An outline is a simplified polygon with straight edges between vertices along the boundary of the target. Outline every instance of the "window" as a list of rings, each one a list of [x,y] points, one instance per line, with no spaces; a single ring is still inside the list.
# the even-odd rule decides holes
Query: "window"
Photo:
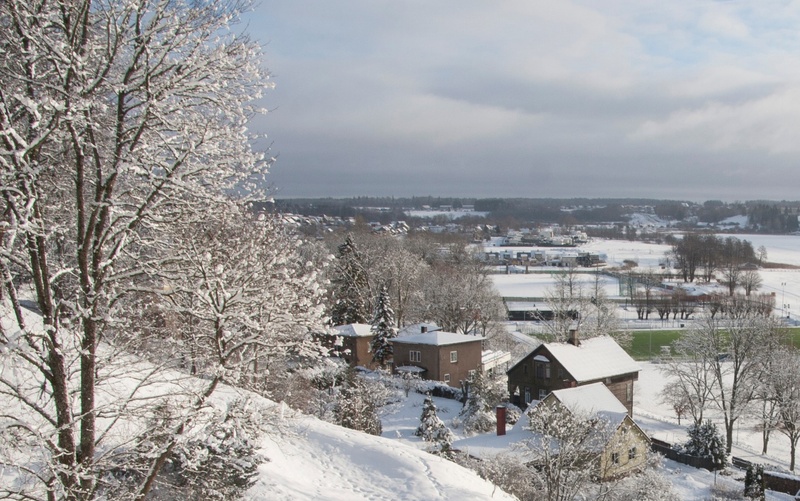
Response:
[[[626,394],[627,402],[631,402],[632,400],[632,383],[630,382],[628,382],[626,386]]]
[[[468,378],[470,381],[474,380],[474,379],[476,375],[476,370],[469,370],[468,373]]]
[[[614,451],[611,455],[611,463],[615,465],[618,465],[619,463],[619,453],[615,452]]]
[[[536,378],[539,379],[543,379],[544,377],[544,369],[543,364],[540,363],[536,363]]]
[[[409,354],[409,358],[411,362],[421,362],[421,352],[419,351],[414,350],[410,350]]]
[[[565,377],[563,368],[559,366],[558,369],[558,378],[560,379],[564,379]]]
[[[450,354],[450,361],[451,363],[455,363],[458,361],[457,352],[458,351],[451,351]]]
[[[450,383],[450,374],[444,374],[444,382]]]
[[[545,376],[546,379],[550,379],[551,377],[551,367],[549,363],[545,363],[547,364],[544,364]]]
[[[525,404],[529,404],[531,401],[531,392],[529,387],[525,387],[524,396]]]
[[[628,452],[628,459],[631,460],[635,459],[637,455],[637,451],[636,447],[631,447]]]
[[[539,389],[539,394],[538,398],[539,400],[543,400],[547,395],[549,393],[548,390],[544,389]]]

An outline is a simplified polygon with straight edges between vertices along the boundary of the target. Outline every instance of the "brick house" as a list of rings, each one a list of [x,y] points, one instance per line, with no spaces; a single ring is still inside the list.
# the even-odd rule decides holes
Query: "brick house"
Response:
[[[634,385],[641,367],[609,336],[601,336],[580,341],[577,332],[573,331],[570,343],[543,343],[507,371],[509,392],[515,404],[524,407],[533,400],[542,400],[552,391],[600,382],[606,386],[628,410],[628,414],[632,416]]]
[[[481,368],[482,356],[482,343],[485,338],[480,336],[435,331],[433,332],[424,332],[391,339],[394,352],[393,370],[397,372],[409,372],[418,373],[422,379],[442,381],[453,387],[459,387],[461,381],[470,379]]]

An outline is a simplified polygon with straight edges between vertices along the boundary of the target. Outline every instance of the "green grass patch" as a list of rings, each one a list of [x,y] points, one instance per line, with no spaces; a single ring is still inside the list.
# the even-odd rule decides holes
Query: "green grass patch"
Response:
[[[649,360],[654,357],[658,357],[661,352],[661,346],[669,346],[680,337],[681,333],[687,329],[680,329],[678,330],[656,330],[632,331],[632,341],[630,346],[627,350],[628,354],[636,360]]]
[[[669,346],[683,334],[688,329],[678,329],[676,330],[655,330],[633,331],[631,346],[626,350],[630,356],[636,360],[649,360],[655,357],[659,357],[661,352],[661,346]],[[798,349],[800,349],[800,328],[796,327],[788,327],[784,329],[786,334],[786,344]]]

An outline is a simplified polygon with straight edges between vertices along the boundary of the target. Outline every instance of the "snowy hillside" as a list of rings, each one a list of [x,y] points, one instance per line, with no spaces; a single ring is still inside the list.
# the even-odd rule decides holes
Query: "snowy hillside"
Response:
[[[259,467],[259,481],[247,492],[245,499],[253,500],[276,499],[288,500],[303,499],[318,499],[347,501],[369,499],[481,500],[487,499],[506,500],[516,499],[479,478],[476,474],[453,463],[396,440],[373,436],[327,423],[311,417],[296,416],[282,421],[280,429],[264,438],[261,453],[270,460]]]

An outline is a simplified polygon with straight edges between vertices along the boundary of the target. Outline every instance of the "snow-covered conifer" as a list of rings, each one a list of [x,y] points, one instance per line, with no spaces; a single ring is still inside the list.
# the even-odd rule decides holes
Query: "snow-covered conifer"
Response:
[[[339,246],[336,258],[336,269],[331,280],[331,300],[330,317],[332,325],[344,325],[354,323],[367,323],[368,319],[367,300],[364,295],[369,294],[369,286],[368,275],[361,256],[352,236],[348,234],[344,243]]]
[[[432,442],[439,452],[448,450],[453,440],[453,435],[442,420],[437,416],[437,409],[429,393],[425,399],[419,425],[414,434],[420,437],[427,442]]]
[[[393,347],[389,340],[397,336],[397,331],[394,325],[394,313],[391,307],[389,295],[388,291],[386,287],[382,287],[377,301],[374,315],[371,324],[371,331],[374,336],[370,344],[370,350],[373,356],[373,360],[377,362],[380,366],[385,366],[388,361],[392,359],[393,353]]]
[[[683,447],[683,451],[687,454],[694,456],[711,458],[714,464],[719,467],[724,467],[727,463],[728,454],[726,448],[725,440],[720,434],[715,424],[710,421],[707,421],[699,425],[692,423],[687,430],[688,439]]]
[[[761,500],[765,500],[765,489],[763,476],[764,470],[763,466],[759,464],[755,465],[751,464],[746,471],[744,483],[744,496],[750,499]]]

